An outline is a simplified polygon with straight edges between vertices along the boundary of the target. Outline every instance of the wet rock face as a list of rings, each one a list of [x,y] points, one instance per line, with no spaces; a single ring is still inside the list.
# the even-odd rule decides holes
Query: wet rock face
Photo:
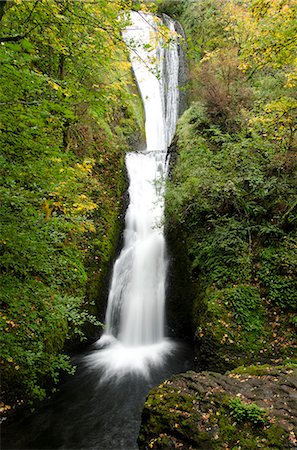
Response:
[[[297,368],[281,367],[253,366],[248,368],[236,370],[225,375],[212,372],[205,372],[197,373],[192,371],[176,376],[166,381],[152,391],[146,401],[143,413],[139,439],[140,449],[172,449],[176,448],[192,450],[247,449],[297,449],[296,433],[297,427]]]
[[[179,96],[179,116],[185,111],[188,106],[189,102],[187,93],[186,86],[189,80],[189,71],[185,53],[186,37],[185,33],[180,23],[176,20],[175,25],[176,32],[182,37],[182,44],[178,47],[179,57],[179,85],[180,89]]]

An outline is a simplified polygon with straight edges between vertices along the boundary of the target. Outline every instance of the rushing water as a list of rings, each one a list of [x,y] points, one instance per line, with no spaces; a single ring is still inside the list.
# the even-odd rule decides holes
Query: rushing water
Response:
[[[129,191],[130,200],[126,215],[123,248],[114,266],[106,316],[106,330],[100,340],[85,354],[76,359],[78,370],[76,375],[68,380],[51,400],[44,402],[35,414],[20,418],[14,423],[3,427],[3,448],[16,449],[61,449],[132,450],[137,448],[136,442],[144,400],[150,388],[171,374],[188,369],[192,361],[187,350],[164,336],[164,314],[167,264],[165,243],[162,224],[164,204],[164,178],[166,174],[166,152],[174,134],[178,112],[178,75],[179,65],[177,44],[165,49],[157,43],[155,20],[152,16],[132,13],[132,24],[125,33],[126,42],[140,40],[140,44],[150,43],[152,49],[148,52],[140,46],[132,54],[132,63],[145,108],[147,144],[145,150],[127,154],[126,163],[130,182]],[[165,16],[166,25],[174,31],[174,22]],[[159,78],[152,72],[152,68],[159,73]]]
[[[165,242],[162,224],[164,201],[164,178],[166,174],[166,153],[174,134],[178,112],[179,96],[178,84],[179,62],[177,44],[174,43],[166,49],[161,45],[156,30],[156,17],[139,13],[132,13],[132,24],[125,32],[124,36],[127,43],[138,42],[137,52],[132,53],[132,65],[144,105],[145,114],[146,147],[144,151],[127,154],[126,162],[129,178],[129,196],[130,200],[125,219],[124,243],[123,248],[114,266],[106,316],[106,331],[97,344],[100,350],[86,358],[90,366],[104,368],[107,378],[113,375],[118,377],[127,372],[135,371],[149,377],[150,366],[162,364],[163,358],[174,350],[174,344],[164,337],[164,314],[167,264]],[[166,25],[174,33],[174,22],[166,16]],[[148,52],[142,44],[151,45]]]

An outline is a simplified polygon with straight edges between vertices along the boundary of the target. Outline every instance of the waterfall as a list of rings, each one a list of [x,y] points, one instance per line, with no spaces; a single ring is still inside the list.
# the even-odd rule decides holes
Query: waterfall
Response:
[[[139,42],[135,50],[131,52],[131,62],[144,105],[145,113],[146,150],[130,153],[126,157],[126,163],[129,179],[129,205],[126,213],[123,249],[114,265],[106,315],[106,330],[96,345],[101,348],[96,354],[88,357],[90,365],[98,365],[104,368],[107,374],[119,374],[134,370],[146,373],[149,365],[159,363],[165,354],[172,350],[173,344],[164,335],[164,319],[166,276],[167,263],[165,242],[162,223],[164,208],[164,178],[166,174],[166,153],[174,134],[177,120],[179,100],[178,82],[179,60],[177,43],[173,42],[170,46],[164,46],[159,42],[156,23],[157,18],[148,14],[131,12],[131,24],[125,31],[124,36],[126,43]],[[165,15],[164,21],[170,30],[174,31],[174,21]]]

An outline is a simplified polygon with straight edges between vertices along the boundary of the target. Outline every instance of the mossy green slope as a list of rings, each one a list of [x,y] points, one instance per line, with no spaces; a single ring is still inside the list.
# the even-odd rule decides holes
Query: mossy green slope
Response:
[[[250,2],[209,0],[201,1],[159,1],[161,11],[171,14],[183,24],[187,37],[187,52],[190,76],[188,90],[188,108],[179,120],[176,137],[171,147],[172,163],[166,192],[165,223],[171,267],[168,307],[169,324],[176,334],[194,339],[195,371],[174,376],[150,392],[144,408],[139,438],[140,448],[173,449],[292,449],[296,448],[296,313],[297,309],[296,284],[296,60],[296,41],[290,37],[296,30],[297,3],[267,2],[260,0]]]
[[[172,260],[178,261],[182,271],[180,281],[177,270],[169,306],[176,311],[171,325],[179,331],[179,310],[182,327],[189,323],[193,331],[199,367],[223,371],[240,365],[260,362],[273,364],[296,358],[296,265],[296,116],[294,106],[286,114],[287,122],[281,118],[284,98],[293,105],[296,100],[296,91],[287,79],[296,69],[291,57],[295,50],[288,35],[289,47],[287,58],[282,60],[271,48],[271,58],[262,61],[265,68],[255,66],[253,50],[266,26],[276,27],[274,11],[275,5],[270,5],[268,9],[259,11],[261,1],[253,6],[232,2],[225,5],[218,1],[190,2],[184,1],[176,8],[176,2],[162,2],[163,8],[178,15],[189,37],[188,52],[190,71],[189,87],[191,104],[179,121],[175,146],[175,162],[167,188],[166,197],[165,223]],[[240,21],[243,16],[250,26],[257,21],[259,30],[250,39],[249,46],[241,40],[245,30]],[[295,1],[286,13],[280,6],[279,14],[286,17],[289,31],[294,22]],[[190,286],[184,293],[185,279]],[[279,108],[279,119],[275,115],[275,107]],[[272,131],[270,122],[274,120],[275,127]],[[185,320],[185,307],[189,317]]]

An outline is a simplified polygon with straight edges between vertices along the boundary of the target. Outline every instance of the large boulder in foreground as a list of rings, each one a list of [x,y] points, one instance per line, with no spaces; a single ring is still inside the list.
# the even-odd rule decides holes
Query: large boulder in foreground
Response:
[[[275,367],[261,366],[252,366],[235,370],[224,375],[212,372],[204,372],[198,373],[191,371],[177,375],[165,381],[158,387],[152,390],[146,401],[143,413],[139,439],[140,449],[164,449],[213,450],[224,449],[228,450],[269,449],[297,449],[296,433],[297,427],[297,368],[292,365]]]

